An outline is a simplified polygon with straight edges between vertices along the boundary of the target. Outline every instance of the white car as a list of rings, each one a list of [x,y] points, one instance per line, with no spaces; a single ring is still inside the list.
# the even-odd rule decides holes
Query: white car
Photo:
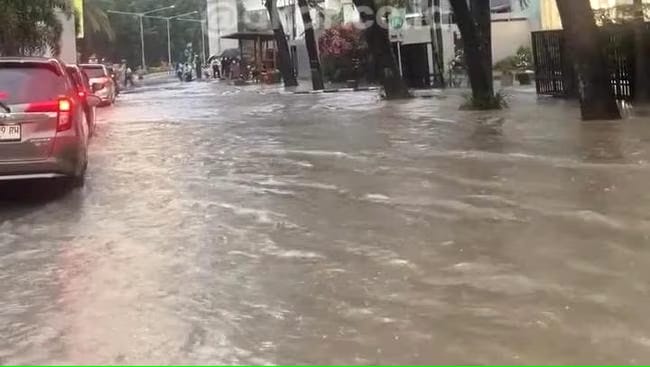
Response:
[[[114,81],[107,69],[103,64],[82,64],[81,67],[86,73],[88,75],[90,84],[94,86],[97,85],[99,89],[94,90],[95,95],[101,98],[103,105],[110,105],[114,103],[116,98],[116,86]]]

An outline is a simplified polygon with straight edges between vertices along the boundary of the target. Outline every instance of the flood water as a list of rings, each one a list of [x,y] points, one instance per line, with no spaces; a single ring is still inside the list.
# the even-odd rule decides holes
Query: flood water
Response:
[[[91,147],[87,185],[81,190],[52,194],[49,183],[3,185],[0,210],[0,363],[5,364],[196,364],[431,364],[650,363],[650,153],[650,118],[640,115],[621,122],[580,123],[575,104],[513,92],[509,110],[491,113],[459,112],[460,99],[452,94],[400,102],[380,101],[373,92],[295,95],[254,87],[236,88],[213,83],[169,83],[122,96],[116,107],[101,109],[98,135]]]

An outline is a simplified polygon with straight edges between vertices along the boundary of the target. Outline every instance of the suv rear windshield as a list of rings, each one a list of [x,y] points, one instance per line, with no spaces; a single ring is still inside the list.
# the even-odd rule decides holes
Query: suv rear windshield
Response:
[[[49,66],[41,64],[9,63],[0,63],[0,101],[6,104],[21,104],[35,102],[54,100],[58,97],[66,94],[67,84],[64,77],[58,76]]]
[[[83,69],[87,74],[89,78],[96,78],[105,77],[106,75],[104,71],[104,68],[100,66],[99,67],[91,66],[82,66]]]

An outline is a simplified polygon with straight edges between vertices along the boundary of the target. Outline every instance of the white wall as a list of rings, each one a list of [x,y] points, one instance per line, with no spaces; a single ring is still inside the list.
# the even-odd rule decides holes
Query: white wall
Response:
[[[493,62],[495,63],[509,56],[515,55],[518,48],[522,46],[529,47],[531,46],[531,28],[527,19],[521,19],[523,20],[501,21],[492,21],[492,42]]]
[[[61,12],[57,10],[57,16],[63,26],[62,34],[59,43],[61,47],[61,53],[58,58],[67,63],[77,63],[76,34],[74,17],[67,17]],[[49,57],[54,56],[50,52],[46,52],[44,56]]]
[[[219,55],[224,50],[230,48],[237,48],[238,44],[237,40],[223,39],[219,37],[237,32],[237,9],[235,0],[207,0],[208,40],[209,38],[209,51],[210,55]]]

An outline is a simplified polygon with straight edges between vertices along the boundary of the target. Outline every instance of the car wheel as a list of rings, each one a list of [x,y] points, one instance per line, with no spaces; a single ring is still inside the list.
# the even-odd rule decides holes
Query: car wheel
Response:
[[[84,186],[85,184],[85,180],[88,163],[86,158],[86,160],[83,166],[79,172],[73,176],[68,177],[67,180],[70,187],[75,188],[80,188]]]

